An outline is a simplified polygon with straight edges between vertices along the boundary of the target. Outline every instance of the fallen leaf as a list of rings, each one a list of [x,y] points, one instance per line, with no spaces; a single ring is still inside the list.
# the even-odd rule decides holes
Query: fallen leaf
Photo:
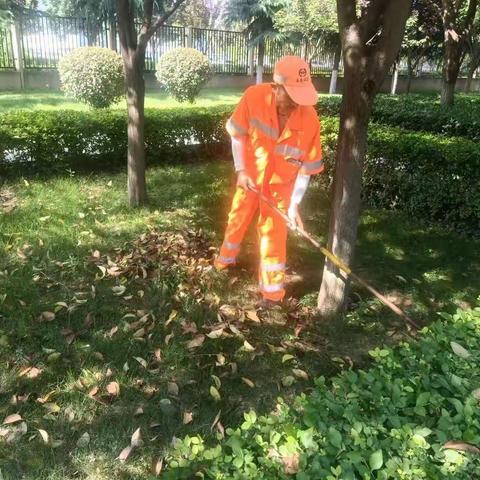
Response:
[[[36,400],[38,403],[43,404],[48,402],[51,397],[52,396],[57,393],[57,390],[52,390],[54,391],[51,391],[44,396],[42,397],[38,397]]]
[[[210,429],[213,430],[213,429],[219,420],[221,415],[221,410],[219,410],[219,411],[215,417],[214,421],[213,421]]]
[[[215,375],[211,375],[211,376],[215,383],[217,389],[219,389],[221,386],[221,382],[219,377]]]
[[[146,369],[148,365],[145,359],[144,359],[140,357],[133,357],[136,361]]]
[[[205,336],[201,334],[201,335],[196,336],[193,340],[189,341],[186,345],[187,349],[191,349],[200,347],[203,343],[205,339]]]
[[[42,406],[51,414],[60,412],[61,409],[59,405],[55,403],[47,403]]]
[[[154,351],[154,357],[156,362],[160,363],[161,361],[161,350],[162,349],[158,348]]]
[[[146,332],[144,327],[141,328],[134,332],[133,337],[136,338],[140,338],[144,336]]]
[[[114,286],[113,288],[112,286],[112,291],[116,296],[120,296],[124,294],[126,290],[126,287],[124,286]]]
[[[255,386],[254,382],[249,379],[245,377],[242,377],[242,381],[251,388],[254,388]]]
[[[191,423],[193,420],[193,413],[188,411],[185,411],[183,415],[183,424],[185,425]]]
[[[299,469],[299,461],[300,457],[298,453],[295,453],[290,455],[282,457],[282,462],[284,466],[284,470],[286,474],[288,474],[292,475],[298,473]]]
[[[144,407],[141,406],[137,407],[137,408],[134,413],[134,416],[142,415],[144,412],[143,408]]]
[[[218,391],[215,387],[215,386],[212,385],[210,388],[210,394],[214,399],[216,401],[220,401],[221,399],[220,393]]]
[[[143,443],[143,441],[141,437],[141,430],[139,427],[132,435],[130,444],[133,448],[140,447]]]
[[[448,441],[443,446],[443,448],[448,449],[450,449],[460,451],[465,451],[471,453],[480,454],[480,448],[479,448],[474,445],[465,442],[459,441]]]
[[[120,392],[120,387],[118,383],[119,382],[113,381],[108,384],[106,388],[107,392],[112,396],[119,396]]]
[[[226,361],[226,359],[223,353],[218,353],[216,357],[217,357],[216,366],[221,366],[225,365]]]
[[[88,432],[86,432],[80,436],[76,444],[78,448],[83,448],[85,447],[89,444],[90,440],[90,436]]]
[[[475,399],[480,401],[480,388],[475,389],[472,393],[472,395],[473,395]]]
[[[101,361],[105,360],[104,359],[104,355],[100,352],[94,352],[93,355],[95,358]]]
[[[176,310],[172,310],[172,311],[169,316],[165,324],[165,326],[168,326],[176,317],[178,313]]]
[[[4,419],[3,423],[4,425],[13,424],[15,423],[23,420],[21,416],[18,414],[11,414]]]
[[[42,321],[46,321],[49,322],[54,320],[55,318],[55,312],[45,311],[40,314],[40,318],[38,318]]]
[[[307,380],[309,379],[308,374],[304,371],[300,369],[292,369],[292,371],[295,377],[305,380]]]
[[[471,354],[463,347],[459,344],[455,342],[450,342],[451,347],[454,353],[458,356],[465,359],[469,357],[470,357]]]
[[[42,438],[44,443],[47,444],[49,443],[49,436],[48,432],[42,429],[38,429],[38,431],[40,434]]]
[[[216,330],[214,330],[205,335],[208,337],[212,339],[216,339],[221,337],[223,335],[224,329],[225,328],[220,328]]]
[[[216,430],[220,433],[221,438],[223,439],[225,435],[225,430],[221,422],[219,421],[218,421],[215,426]]]
[[[237,335],[238,336],[243,336],[243,335],[239,329],[237,328],[232,324],[233,325],[229,325],[229,327],[233,334]]]
[[[174,382],[168,382],[167,390],[169,394],[174,396],[178,396],[179,392],[179,388],[178,385]]]
[[[289,354],[284,354],[282,357],[282,363],[284,363],[295,358],[293,355]]]
[[[117,458],[119,460],[122,462],[124,462],[128,459],[131,454],[133,450],[133,447],[131,446],[127,446],[122,450]]]
[[[249,310],[245,312],[247,318],[252,321],[258,323],[260,323],[260,320],[256,311],[254,310]]]
[[[171,333],[167,335],[166,334],[165,340],[165,344],[168,345],[171,339],[172,339],[174,335],[175,334]]]
[[[99,389],[98,386],[93,387],[88,393],[88,396],[92,398],[97,394]]]
[[[245,340],[243,345],[243,349],[248,352],[251,352],[255,350],[255,346],[254,348],[247,340]]]
[[[152,474],[155,476],[159,476],[162,470],[163,466],[163,458],[159,457],[155,457],[152,459],[151,470]]]

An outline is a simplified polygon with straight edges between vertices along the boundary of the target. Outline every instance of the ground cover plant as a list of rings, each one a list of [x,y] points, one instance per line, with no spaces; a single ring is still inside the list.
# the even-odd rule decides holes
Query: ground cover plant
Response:
[[[292,237],[289,243],[289,294],[299,298],[279,314],[264,316],[254,309],[254,234],[248,235],[238,271],[229,278],[211,271],[210,261],[221,238],[225,213],[228,208],[231,166],[216,160],[151,168],[150,206],[130,211],[124,204],[124,173],[75,174],[44,179],[18,178],[3,185],[1,193],[2,234],[0,279],[1,351],[1,414],[0,467],[4,478],[67,479],[153,478],[163,457],[170,476],[184,473],[173,469],[187,443],[200,434],[210,447],[220,437],[247,421],[246,438],[255,431],[256,419],[274,410],[279,395],[291,406],[297,393],[319,392],[322,399],[327,388],[312,380],[323,375],[327,378],[344,369],[368,367],[371,349],[406,338],[404,326],[361,290],[355,290],[351,312],[337,324],[323,323],[312,315],[322,262],[320,255]],[[365,211],[355,268],[423,323],[431,321],[439,309],[452,312],[459,306],[475,306],[480,266],[478,242],[434,228],[428,229],[400,213]],[[475,361],[477,327],[470,327],[457,321],[455,338],[449,329],[438,348],[449,370],[461,379],[450,394],[472,406],[465,393],[476,380],[447,348],[451,340],[468,349]],[[329,204],[324,188],[318,182],[308,194],[304,210],[307,227],[324,239]],[[284,443],[283,425],[277,458],[269,458],[269,468],[283,476]],[[439,443],[438,430],[458,440],[453,424],[451,430],[424,425],[435,433],[424,438],[429,445]],[[411,457],[422,466],[432,448],[414,444]],[[452,418],[456,402],[445,404],[435,395],[425,409],[445,408]],[[376,439],[364,449],[368,469],[371,455],[382,449],[385,466],[389,459]],[[470,472],[476,463],[464,468],[465,454],[451,454],[451,466],[459,462],[456,472]],[[212,469],[231,469],[224,454]],[[413,383],[414,391],[405,393],[409,406],[422,383]],[[476,443],[476,422],[463,440]],[[284,416],[297,429],[296,417],[284,406]],[[465,411],[458,427],[463,434],[465,418],[478,419]],[[376,352],[386,363],[398,357]],[[317,467],[338,469],[331,475],[341,475],[337,464]],[[308,458],[315,458],[314,444],[310,443]],[[203,442],[192,450],[202,457]],[[323,439],[311,438],[321,450]],[[409,411],[416,422],[420,411]],[[452,246],[463,256],[451,256]],[[251,468],[250,460],[238,468]],[[410,434],[400,429],[400,439]],[[338,444],[336,432],[329,434]]]

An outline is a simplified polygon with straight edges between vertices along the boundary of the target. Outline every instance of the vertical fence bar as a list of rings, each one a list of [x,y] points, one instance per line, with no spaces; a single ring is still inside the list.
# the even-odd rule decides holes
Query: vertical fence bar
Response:
[[[13,51],[13,55],[15,67],[19,74],[20,84],[20,88],[23,89],[25,88],[24,68],[24,62],[23,58],[21,44],[22,46],[22,29],[21,24],[17,19],[11,26],[11,34]]]

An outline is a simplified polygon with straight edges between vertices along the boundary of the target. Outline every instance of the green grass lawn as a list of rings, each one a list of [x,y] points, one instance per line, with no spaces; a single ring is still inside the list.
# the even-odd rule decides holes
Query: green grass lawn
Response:
[[[65,96],[62,92],[39,90],[29,90],[25,91],[8,91],[0,92],[0,112],[16,109],[42,110],[61,109],[88,110],[87,106]],[[204,89],[197,100],[194,104],[185,103],[181,104],[162,92],[158,91],[148,91],[146,94],[145,106],[148,108],[159,108],[190,107],[200,106],[205,107],[225,104],[225,105],[237,103],[243,90],[232,88],[226,88],[224,89]],[[125,108],[125,102],[123,100],[111,108]]]
[[[219,411],[223,427],[238,425],[244,412],[253,407],[259,413],[271,411],[279,394],[288,399],[298,392],[310,392],[315,376],[329,376],[352,364],[356,368],[366,364],[370,348],[404,338],[405,325],[363,291],[355,288],[351,310],[344,319],[331,324],[311,315],[324,261],[311,247],[293,236],[289,240],[289,294],[300,301],[299,305],[291,301],[283,311],[256,319],[254,308],[256,247],[254,231],[247,235],[239,269],[229,277],[209,268],[214,248],[220,244],[231,193],[231,166],[219,161],[152,168],[148,172],[150,205],[137,210],[126,207],[125,173],[77,175],[41,180],[17,180],[3,185],[0,195],[0,361],[6,368],[0,369],[0,420],[17,413],[23,420],[0,428],[0,470],[6,480],[148,479],[152,457],[165,455],[173,438],[195,433],[211,436],[210,428]],[[422,227],[416,220],[390,212],[364,211],[354,269],[409,311],[416,320],[426,323],[437,317],[435,312],[472,304],[480,291],[480,242],[437,229]],[[325,240],[328,214],[327,194],[315,183],[308,192],[303,210],[307,228]],[[144,444],[125,464],[116,459],[139,427]],[[160,232],[164,237],[141,236],[150,232]],[[115,277],[117,267],[128,271]]]

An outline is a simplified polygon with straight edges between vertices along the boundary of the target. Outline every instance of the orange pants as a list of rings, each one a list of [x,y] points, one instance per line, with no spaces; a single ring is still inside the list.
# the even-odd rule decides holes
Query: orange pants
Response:
[[[264,298],[275,301],[282,300],[285,295],[285,272],[287,228],[284,220],[267,205],[263,202],[259,203],[259,198],[254,192],[246,191],[237,186],[229,216],[224,239],[219,255],[214,262],[217,269],[224,269],[235,264],[240,247],[248,227],[257,209],[259,208],[259,216],[257,226],[260,250],[259,281],[259,288]],[[292,189],[282,185],[269,186],[269,190],[264,192],[282,212],[286,213]]]

